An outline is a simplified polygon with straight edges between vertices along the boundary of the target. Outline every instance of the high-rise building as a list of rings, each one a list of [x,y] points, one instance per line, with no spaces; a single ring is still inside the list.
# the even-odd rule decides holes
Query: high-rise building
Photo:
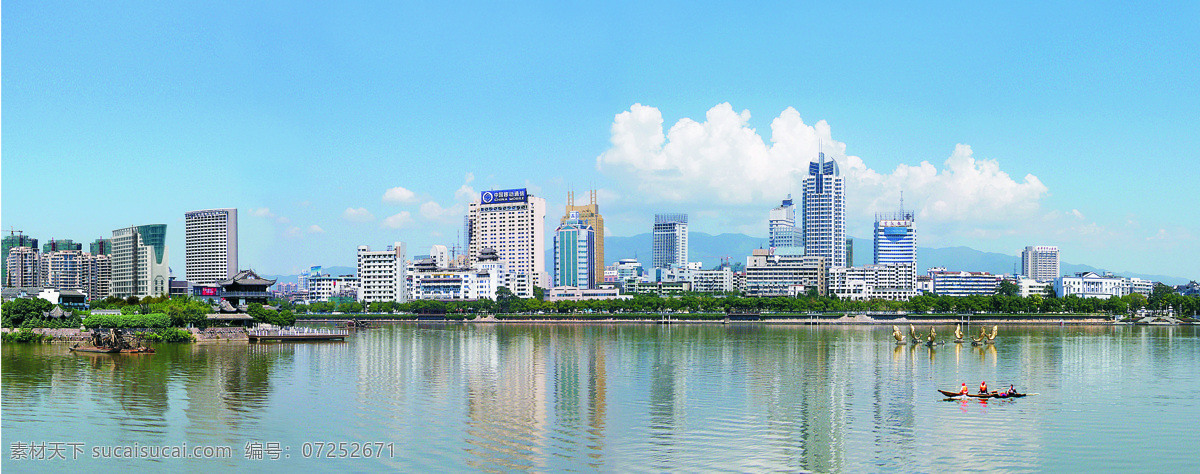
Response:
[[[508,274],[521,274],[530,276],[536,286],[545,288],[551,284],[545,269],[545,227],[546,199],[530,196],[524,188],[518,189],[485,191],[481,192],[479,200],[469,205],[467,217],[469,265],[476,265],[481,251],[487,247],[495,250]]]
[[[408,301],[405,254],[406,247],[403,242],[396,242],[383,251],[371,251],[368,246],[359,246],[357,254],[357,269],[359,282],[358,291],[358,301],[363,303],[382,302],[394,302],[403,303]]]
[[[874,257],[873,264],[878,265],[896,265],[903,264],[905,269],[912,274],[903,275],[902,281],[908,281],[909,285],[901,287],[914,288],[916,280],[917,248],[914,213],[902,210],[894,213],[877,213],[874,228]]]
[[[161,295],[169,292],[169,271],[168,249],[166,245],[166,224],[161,224],[134,226],[113,230],[112,279],[111,295],[123,298],[130,296],[144,297]]]
[[[669,268],[673,266],[685,266],[688,262],[688,214],[670,213],[668,214],[656,214],[653,229],[653,251],[652,264],[653,268]]]
[[[217,281],[231,279],[238,271],[238,233],[237,210],[228,208],[191,211],[185,214],[185,279],[194,284],[212,284]]]
[[[70,239],[56,240],[58,239],[51,239],[50,241],[43,245],[42,253],[47,253],[59,251],[73,250],[80,251],[82,250],[82,243],[75,243]]]
[[[592,227],[595,243],[593,278],[593,288],[597,288],[603,282],[605,261],[604,244],[604,220],[598,209],[596,190],[590,190],[589,195],[589,203],[585,205],[575,205],[574,192],[569,192],[567,198],[566,211],[559,224],[564,224],[572,212],[577,212],[579,220]]]
[[[112,251],[112,243],[111,239],[99,238],[89,244],[89,253],[93,255],[111,255]]]
[[[32,287],[39,286],[41,279],[41,263],[38,250],[34,247],[16,246],[8,251],[5,266],[7,272],[6,279],[6,287]]]
[[[567,219],[556,229],[554,239],[554,286],[570,286],[585,289],[597,287],[593,273],[596,269],[595,260],[595,230],[581,219],[578,211],[570,211]]]
[[[1022,264],[1022,274],[1039,282],[1051,282],[1060,277],[1059,250],[1057,246],[1028,246],[1021,252]]]
[[[110,255],[102,255],[84,254],[85,258],[84,263],[84,270],[85,274],[84,278],[85,286],[84,290],[87,294],[89,299],[95,300],[105,298],[111,294],[112,278],[112,260]]]
[[[8,260],[10,251],[14,248],[19,247],[24,247],[37,249],[38,239],[26,235],[11,233],[4,237],[0,242],[0,261],[5,262],[0,267],[0,284],[6,287],[20,286],[11,283],[8,277]]]
[[[782,247],[794,247],[800,245],[795,224],[795,208],[790,193],[787,199],[783,200],[781,205],[771,210],[769,217],[769,247],[779,248]]]
[[[86,285],[84,280],[86,273],[85,254],[79,250],[58,250],[44,252],[41,257],[40,286],[65,290],[84,290]]]
[[[806,256],[824,257],[829,267],[847,267],[845,216],[845,183],[837,164],[833,159],[826,159],[824,153],[820,151],[818,160],[810,163],[809,173],[804,182],[803,211],[802,221],[804,252]]]

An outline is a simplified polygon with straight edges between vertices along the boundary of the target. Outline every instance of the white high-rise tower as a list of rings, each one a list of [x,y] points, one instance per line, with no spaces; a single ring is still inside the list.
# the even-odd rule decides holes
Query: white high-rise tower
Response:
[[[827,160],[823,152],[819,152],[818,160],[810,163],[808,176],[804,179],[803,212],[802,223],[803,241],[806,256],[814,256],[825,257],[829,267],[843,267],[847,266],[845,216],[845,179],[841,176],[837,163],[831,159]]]
[[[219,280],[231,279],[238,271],[238,226],[236,209],[210,209],[193,211],[185,213],[185,278],[190,282],[198,284],[212,284]]]

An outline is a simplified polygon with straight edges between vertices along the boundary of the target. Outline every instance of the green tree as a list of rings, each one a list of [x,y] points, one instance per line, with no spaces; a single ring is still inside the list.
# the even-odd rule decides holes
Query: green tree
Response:
[[[513,309],[514,301],[519,299],[507,287],[501,286],[496,289],[496,301],[497,311],[500,313],[510,313]]]
[[[1020,288],[1016,284],[1011,281],[1007,280],[1002,280],[996,292],[997,295],[1013,297],[1014,296],[1018,296],[1020,293]]]
[[[53,304],[46,300],[39,298],[18,298],[11,301],[5,302],[0,306],[0,313],[3,313],[2,318],[2,323],[4,327],[19,327],[27,321],[32,321],[41,320],[45,313],[53,310]]]

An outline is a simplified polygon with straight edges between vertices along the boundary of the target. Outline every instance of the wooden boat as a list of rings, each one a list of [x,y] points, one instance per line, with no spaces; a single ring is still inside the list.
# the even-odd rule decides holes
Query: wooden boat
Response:
[[[102,353],[120,353],[121,349],[117,348],[101,347],[85,346],[81,347],[77,345],[69,348],[70,351],[75,352]]]
[[[145,347],[129,348],[123,349],[103,346],[99,347],[91,346],[81,346],[77,345],[69,348],[69,350],[74,352],[95,353],[144,353],[151,354],[155,353],[154,348]]]

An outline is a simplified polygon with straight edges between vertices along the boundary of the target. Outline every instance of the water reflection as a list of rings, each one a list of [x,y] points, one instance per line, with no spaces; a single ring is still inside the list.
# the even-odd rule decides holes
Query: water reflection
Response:
[[[72,355],[61,345],[3,346],[3,437],[64,440],[85,436],[92,443],[122,441],[212,443],[238,446],[251,439],[274,438],[296,445],[305,440],[379,440],[399,445],[398,456],[365,464],[331,462],[330,469],[419,471],[710,470],[864,471],[963,468],[1024,471],[1124,467],[1139,457],[1157,467],[1187,466],[1187,456],[1140,439],[1125,418],[1152,424],[1161,439],[1180,439],[1190,433],[1191,400],[1177,392],[1154,391],[1155,385],[1198,389],[1200,350],[1195,327],[1006,327],[994,345],[947,344],[943,346],[895,345],[888,328],[736,325],[632,325],[398,324],[354,333],[348,342],[328,344],[203,344],[167,346],[152,356]],[[1012,384],[1035,395],[1021,399],[943,401],[934,390],[984,380],[997,389]],[[1118,458],[1098,446],[1133,446]],[[166,470],[196,470],[201,464],[166,464]],[[1122,406],[1123,417],[1110,417],[1111,406]],[[992,436],[994,443],[962,443]],[[313,467],[296,461],[278,466]],[[1076,442],[1095,438],[1097,447]]]

